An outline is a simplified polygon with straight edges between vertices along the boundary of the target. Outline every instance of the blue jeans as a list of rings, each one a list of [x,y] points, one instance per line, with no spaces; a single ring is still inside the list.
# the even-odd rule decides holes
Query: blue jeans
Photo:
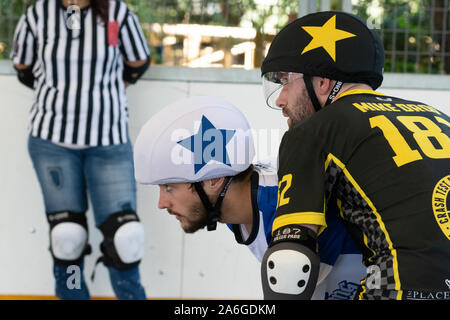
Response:
[[[75,150],[59,146],[49,141],[30,136],[28,142],[28,150],[41,187],[46,213],[69,211],[79,213],[85,213],[88,209],[88,191],[92,205],[96,227],[99,227],[110,215],[120,211],[129,210],[136,211],[136,184],[134,178],[134,172],[131,142],[119,145],[93,147],[79,150]],[[146,299],[145,291],[140,282],[139,267],[126,270],[120,270],[108,266],[111,284],[118,299]],[[83,275],[83,259],[79,265],[81,272],[81,288],[68,289],[67,281],[71,274],[67,270],[67,266],[54,262],[53,271],[56,283],[56,295],[62,299],[89,299],[90,297]]]

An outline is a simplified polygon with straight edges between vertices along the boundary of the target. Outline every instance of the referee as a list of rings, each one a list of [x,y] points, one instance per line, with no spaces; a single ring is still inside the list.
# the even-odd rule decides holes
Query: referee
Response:
[[[92,204],[96,225],[105,237],[101,245],[102,256],[98,261],[104,263],[108,268],[113,289],[118,299],[146,299],[145,292],[140,282],[138,266],[144,254],[144,231],[136,212],[136,191],[131,144],[128,135],[128,112],[125,88],[137,82],[150,65],[150,53],[136,15],[130,11],[125,3],[117,0],[39,0],[29,8],[17,24],[11,56],[20,82],[34,90],[33,101],[30,112],[28,150],[41,187],[47,217],[50,227],[50,251],[54,262],[53,271],[56,282],[56,295],[62,299],[89,299],[90,295],[81,271],[81,284],[72,288],[68,281],[74,266],[83,271],[85,255],[90,252],[86,214],[88,207],[88,195]]]

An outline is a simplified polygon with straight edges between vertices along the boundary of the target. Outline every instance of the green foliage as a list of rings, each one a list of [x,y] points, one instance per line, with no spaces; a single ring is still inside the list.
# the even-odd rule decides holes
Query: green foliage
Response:
[[[375,26],[383,41],[386,53],[385,72],[446,73],[450,73],[450,59],[444,57],[444,47],[449,54],[450,37],[450,9],[445,7],[445,2],[441,0],[411,0],[407,1],[397,0],[378,0],[382,13],[380,18],[371,16],[369,8],[372,2],[360,0],[354,6],[354,13],[369,21],[375,18],[382,23]],[[441,37],[444,32],[448,34],[447,38]],[[442,13],[447,10],[447,15]]]
[[[449,54],[450,44],[450,10],[447,5],[445,16],[442,9],[435,9],[445,5],[445,0],[375,0],[371,1],[357,0],[353,2],[353,12],[364,19],[372,22],[375,26],[383,40],[386,52],[386,64],[385,71],[390,72],[405,72],[450,73],[450,57],[444,57]],[[147,39],[150,39],[151,23],[166,23],[170,24],[181,23],[235,26],[240,26],[243,20],[248,20],[256,30],[263,33],[269,20],[275,18],[275,28],[279,29],[287,23],[289,14],[296,16],[298,8],[298,0],[273,0],[270,5],[263,5],[257,0],[123,0],[138,16]],[[7,58],[11,49],[14,30],[19,18],[24,12],[26,7],[33,3],[37,0],[0,0],[0,59]],[[153,53],[154,62],[162,63],[161,53],[149,43]],[[340,10],[341,0],[330,0],[331,10]],[[381,16],[374,16],[374,3],[381,9]],[[445,30],[447,39],[441,36]],[[446,47],[446,53],[441,51]]]
[[[11,49],[12,44],[12,40],[14,33],[15,27],[20,17],[25,11],[26,7],[35,2],[32,0],[0,0],[0,59],[3,59],[9,57],[9,53]]]

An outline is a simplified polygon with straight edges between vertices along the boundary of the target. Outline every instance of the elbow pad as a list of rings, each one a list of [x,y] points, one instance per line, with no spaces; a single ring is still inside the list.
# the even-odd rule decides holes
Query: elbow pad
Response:
[[[135,84],[139,78],[143,77],[142,76],[149,67],[151,59],[152,58],[148,57],[146,62],[141,66],[137,67],[132,67],[125,64],[124,65],[123,78],[125,82],[128,82],[132,84]]]
[[[34,89],[34,85],[35,77],[32,71],[32,67],[25,69],[20,69],[14,68],[16,69],[18,78],[21,83],[28,87],[32,89]]]
[[[261,268],[262,286],[265,300],[308,300],[312,297],[316,287],[320,266],[320,259],[317,253],[317,234],[309,228],[298,225],[289,225],[278,229],[274,232],[272,241],[262,260]]]

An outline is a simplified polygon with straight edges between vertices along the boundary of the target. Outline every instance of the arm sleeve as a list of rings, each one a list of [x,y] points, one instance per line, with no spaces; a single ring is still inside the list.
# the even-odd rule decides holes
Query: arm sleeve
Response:
[[[120,49],[124,57],[124,61],[133,61],[144,60],[150,57],[150,52],[141,27],[140,26],[137,16],[132,12],[128,10],[126,19],[121,27],[120,34],[120,38],[121,42]]]
[[[13,46],[11,52],[10,57],[13,63],[14,64],[33,65],[36,58],[36,48],[35,37],[27,18],[24,13],[20,19],[17,25],[14,36],[13,41]]]
[[[279,167],[278,172],[279,186],[277,208],[276,216],[273,225],[272,232],[281,227],[293,224],[312,224],[320,226],[319,233],[326,227],[325,216],[326,205],[325,200],[325,166],[326,157],[318,140],[310,137],[302,137],[300,130],[294,130],[294,132],[287,132],[283,138],[279,152]]]

